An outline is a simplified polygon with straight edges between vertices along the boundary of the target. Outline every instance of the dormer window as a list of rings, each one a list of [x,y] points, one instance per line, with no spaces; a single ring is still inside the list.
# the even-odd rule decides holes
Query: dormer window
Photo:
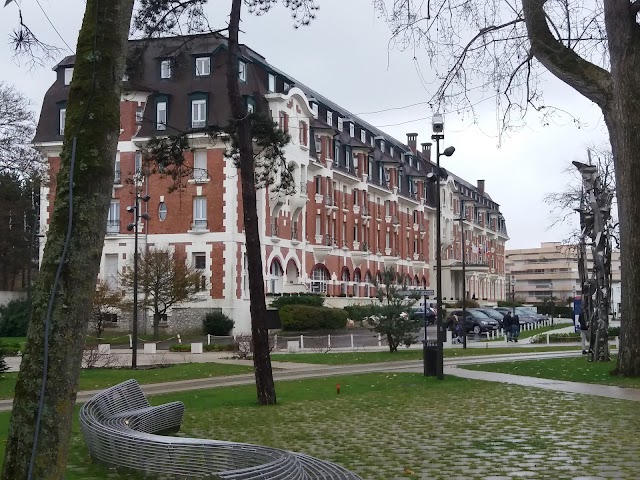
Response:
[[[255,111],[255,102],[253,98],[251,97],[247,97],[246,102],[247,113],[254,113]]]
[[[64,69],[64,85],[66,86],[70,85],[70,84],[72,80],[74,69],[73,67],[69,67]]]
[[[171,61],[167,59],[161,61],[160,65],[160,69],[161,79],[170,79],[171,77]]]
[[[351,122],[350,125],[350,135],[351,137],[355,137],[355,126],[353,122]]]
[[[343,130],[343,118],[339,117],[338,116],[337,123],[337,127],[340,132],[344,131]]]
[[[247,81],[247,64],[244,62],[240,60],[238,64],[238,72],[239,80],[245,82]]]
[[[327,124],[330,126],[332,126],[333,125],[332,120],[333,116],[331,111],[327,111],[326,120]]]
[[[275,92],[276,88],[276,78],[274,74],[269,74],[268,77],[268,91],[271,93]]]
[[[340,142],[336,141],[335,140],[334,147],[334,165],[338,165],[339,163],[340,151],[341,147]]]
[[[375,147],[375,139],[373,135],[370,138],[370,143],[372,147]]]
[[[395,147],[391,146],[389,148],[389,153],[392,158],[394,155],[394,148]]]
[[[193,99],[191,103],[192,115],[192,120],[191,124],[192,128],[202,128],[206,126],[207,120],[207,99]]]
[[[195,76],[206,76],[210,75],[210,57],[206,56],[201,57],[196,57],[195,62]]]
[[[366,131],[363,129],[361,129],[360,134],[360,139],[362,143],[366,143]]]
[[[284,91],[285,93],[289,91],[288,90],[292,87],[291,86],[288,82],[284,82],[283,87],[284,87]]]
[[[166,130],[167,120],[168,120],[167,107],[167,101],[166,97],[162,97],[157,100],[156,107],[156,130]]]
[[[65,126],[66,122],[66,107],[64,107],[59,109],[59,135],[64,135]]]
[[[386,141],[382,140],[380,142],[380,149],[384,154],[385,150],[385,142]]]

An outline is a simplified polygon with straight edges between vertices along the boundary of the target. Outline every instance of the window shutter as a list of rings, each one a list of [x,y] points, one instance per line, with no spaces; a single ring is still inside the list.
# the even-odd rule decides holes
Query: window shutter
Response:
[[[284,114],[284,132],[288,132],[289,128],[289,115],[285,113]]]

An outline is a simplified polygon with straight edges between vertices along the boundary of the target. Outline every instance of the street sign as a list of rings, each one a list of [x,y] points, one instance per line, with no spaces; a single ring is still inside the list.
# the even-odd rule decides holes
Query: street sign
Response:
[[[409,296],[413,295],[426,296],[431,296],[435,295],[435,290],[417,289],[415,290],[400,290],[396,293],[400,296]]]

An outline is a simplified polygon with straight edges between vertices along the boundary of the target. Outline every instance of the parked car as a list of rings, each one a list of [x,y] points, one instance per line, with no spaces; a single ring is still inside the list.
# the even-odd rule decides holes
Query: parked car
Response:
[[[471,308],[466,310],[466,316],[464,320],[464,325],[467,332],[473,332],[474,334],[478,334],[490,331],[496,330],[500,327],[498,321],[492,318],[488,315],[477,308]],[[456,318],[460,318],[463,314],[462,310],[454,310],[447,316],[447,324],[452,325],[455,321]]]
[[[503,326],[503,320],[504,314],[492,308],[485,308],[481,307],[481,308],[476,309],[484,313],[498,322],[500,328],[504,327]]]
[[[421,306],[415,306],[411,308],[410,319],[424,319],[425,313],[425,307],[426,309],[427,324],[433,324],[436,322],[437,316],[436,310],[434,308]]]
[[[515,309],[509,307],[495,307],[492,309],[498,312],[504,317],[507,312],[511,312],[513,316],[514,310],[515,310],[515,314],[518,315],[520,325],[532,323],[536,323],[541,320],[536,316],[537,314],[531,310],[521,307],[515,307]]]
[[[535,311],[522,307],[515,307],[515,311],[516,315],[518,315],[521,325],[526,324],[537,324],[541,319]]]

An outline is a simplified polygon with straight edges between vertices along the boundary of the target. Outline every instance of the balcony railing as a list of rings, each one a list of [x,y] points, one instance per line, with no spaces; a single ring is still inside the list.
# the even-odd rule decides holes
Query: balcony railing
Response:
[[[330,195],[325,195],[325,205],[331,207],[335,205],[335,203],[333,197]]]
[[[400,222],[399,221],[398,217],[394,215],[391,219],[391,223],[394,225],[399,225]]]
[[[329,246],[334,246],[336,242],[336,240],[333,236],[329,235],[325,235],[324,240],[324,245]]]
[[[364,217],[368,217],[370,216],[368,208],[366,206],[362,206],[364,207],[361,207],[361,216]]]
[[[207,220],[205,219],[195,219],[192,225],[193,230],[206,230],[207,226]]]
[[[301,182],[300,184],[300,188],[299,193],[302,194],[306,194],[307,192],[307,183],[305,182]]]
[[[296,226],[295,225],[292,229],[291,234],[291,240],[297,240],[299,241],[300,239],[298,230]]]
[[[278,237],[278,224],[274,223],[273,222],[270,226],[270,236],[273,237]]]
[[[115,233],[119,233],[120,229],[120,220],[109,220],[108,219],[107,224],[106,232],[111,234]]]
[[[114,180],[114,184],[116,185],[120,185],[121,183],[121,171],[119,170],[115,170]]]

